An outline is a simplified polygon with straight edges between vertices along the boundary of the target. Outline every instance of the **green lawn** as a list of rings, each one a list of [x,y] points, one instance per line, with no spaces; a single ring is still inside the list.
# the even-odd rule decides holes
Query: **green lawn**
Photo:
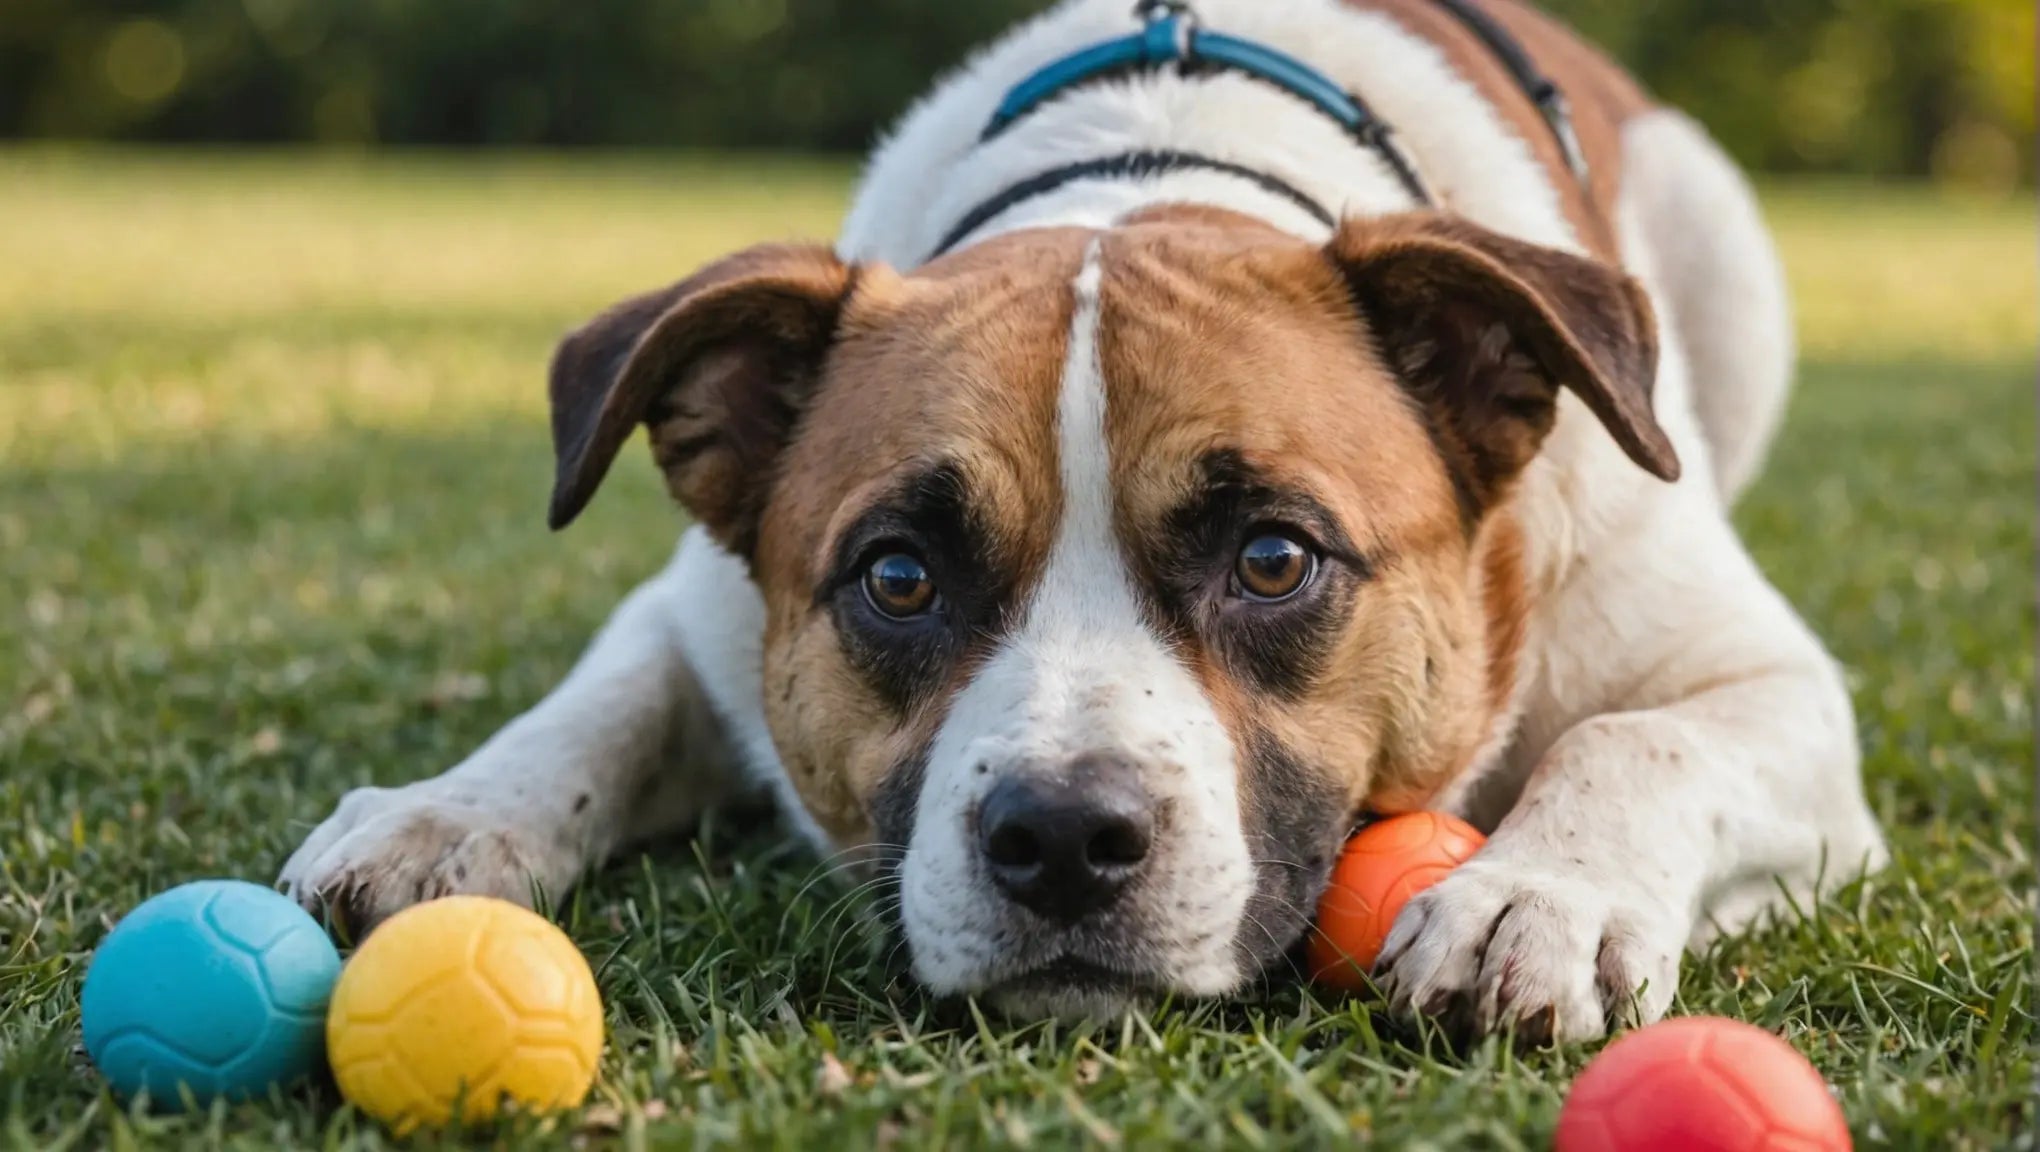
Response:
[[[336,1144],[381,1137],[325,1089],[182,1119],[129,1114],[105,1095],[78,1050],[77,991],[93,946],[127,907],[166,885],[213,874],[269,880],[290,848],[350,785],[404,781],[448,766],[556,680],[618,596],[662,561],[678,523],[640,455],[569,533],[543,529],[551,465],[541,377],[552,338],[597,308],[752,238],[830,234],[848,173],[825,166],[586,160],[385,162],[0,152],[0,1146]],[[1768,477],[1739,513],[1760,560],[1850,666],[1873,800],[1897,852],[1893,868],[1797,923],[1727,943],[1687,964],[1677,1011],[1734,1014],[1787,1035],[1835,1081],[1863,1145],[1995,1148],[2032,1123],[2035,221],[2028,207],[1796,186],[1771,197],[1806,320],[1803,385]],[[1414,1146],[1542,1147],[1584,1051],[1447,1050],[1288,985],[1230,1006],[1181,1006],[1091,1029],[1013,1028],[924,1002],[806,858],[759,830],[711,825],[697,843],[608,871],[566,909],[572,933],[598,964],[612,1031],[594,1108],[502,1137],[831,1147],[924,1143],[1341,1145],[1356,1133]]]

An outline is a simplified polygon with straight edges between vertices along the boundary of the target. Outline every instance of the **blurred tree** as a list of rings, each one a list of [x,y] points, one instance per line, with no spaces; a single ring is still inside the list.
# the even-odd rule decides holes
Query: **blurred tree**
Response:
[[[1042,3],[1038,0],[182,0],[0,0],[0,136],[138,140],[861,150],[937,72]],[[1629,63],[1661,96],[1696,113],[1747,163],[1775,170],[1927,175],[2002,186],[2032,168],[2034,8],[2025,0],[1552,0],[1548,4]]]
[[[1664,99],[1696,113],[1744,163],[1771,170],[1927,174],[2002,187],[2030,174],[2033,162],[2035,9],[2031,0],[1649,0],[1550,0],[1547,7],[1568,17],[1631,66]]]

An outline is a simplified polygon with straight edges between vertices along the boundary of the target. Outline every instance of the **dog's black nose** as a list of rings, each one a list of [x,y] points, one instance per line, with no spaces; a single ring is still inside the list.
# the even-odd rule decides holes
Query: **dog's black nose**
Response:
[[[985,798],[980,809],[980,847],[991,876],[1008,898],[1044,916],[1071,922],[1109,905],[1138,873],[1148,855],[1154,831],[1153,807],[1132,765],[1115,758],[1086,755],[1054,775],[1019,774],[1000,781]]]

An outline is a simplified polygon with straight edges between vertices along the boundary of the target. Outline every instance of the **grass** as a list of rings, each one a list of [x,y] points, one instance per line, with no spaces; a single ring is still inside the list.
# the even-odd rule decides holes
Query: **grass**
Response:
[[[404,781],[446,767],[552,684],[618,597],[664,558],[677,526],[648,466],[624,467],[586,518],[562,537],[542,528],[550,465],[540,379],[550,342],[569,322],[749,239],[830,232],[848,173],[803,164],[423,159],[369,163],[272,157],[0,152],[0,1078],[0,1147],[376,1145],[385,1138],[320,1087],[188,1117],[143,1116],[108,1098],[78,1051],[77,993],[92,948],[125,909],[163,886],[206,875],[267,879],[347,786]],[[1753,549],[1851,669],[1873,801],[1897,852],[1893,868],[1800,919],[1688,960],[1676,1011],[1736,1015],[1785,1034],[1833,1080],[1863,1146],[1997,1148],[2032,1124],[2034,220],[2018,207],[1840,187],[1791,187],[1770,197],[1806,319],[1803,383],[1768,477],[1738,513]],[[1356,1134],[1410,1147],[1542,1147],[1583,1048],[1518,1056],[1493,1043],[1462,1055],[1373,1019],[1368,1008],[1282,986],[1231,1005],[1186,1005],[1093,1028],[1011,1027],[921,1000],[807,859],[762,830],[711,823],[695,843],[609,870],[562,911],[600,971],[611,1035],[593,1107],[556,1121],[521,1120],[492,1138],[509,1147],[579,1139],[666,1145],[1345,1145]]]

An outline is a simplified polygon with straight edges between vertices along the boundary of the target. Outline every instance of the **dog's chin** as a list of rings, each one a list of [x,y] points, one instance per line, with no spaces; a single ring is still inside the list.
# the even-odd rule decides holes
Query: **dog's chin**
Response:
[[[1147,1008],[1163,993],[1160,978],[1111,969],[1075,959],[1063,959],[1000,981],[981,992],[979,997],[1004,1017],[1014,1021],[1057,1020],[1068,1022],[1108,1019]]]

